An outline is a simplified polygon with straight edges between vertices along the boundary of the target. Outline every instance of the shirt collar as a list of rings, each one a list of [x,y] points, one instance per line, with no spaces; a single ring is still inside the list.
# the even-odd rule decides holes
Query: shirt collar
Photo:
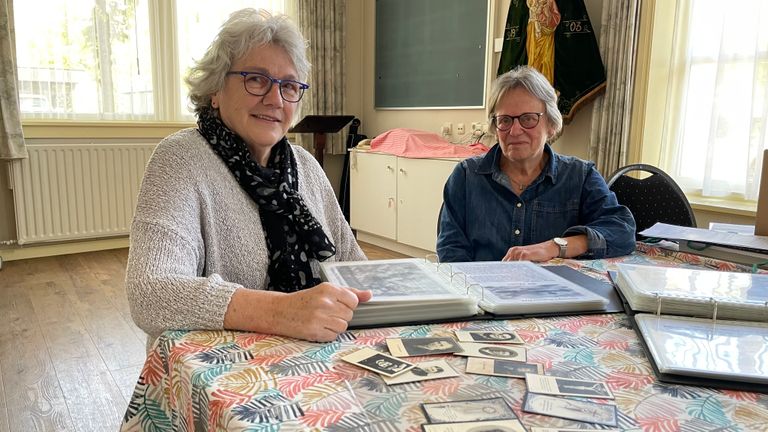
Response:
[[[486,155],[481,160],[475,172],[482,175],[489,175],[496,172],[500,172],[499,163],[500,158],[503,157],[499,144],[497,142]],[[554,185],[557,181],[557,164],[555,160],[559,156],[553,151],[548,143],[545,142],[544,153],[549,156],[548,161],[543,170],[543,175],[550,178]]]

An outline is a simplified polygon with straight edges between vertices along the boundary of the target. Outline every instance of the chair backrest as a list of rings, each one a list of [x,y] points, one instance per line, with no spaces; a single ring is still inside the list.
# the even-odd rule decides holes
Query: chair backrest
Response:
[[[688,227],[696,227],[696,219],[690,204],[682,190],[670,176],[660,169],[651,165],[643,164],[632,164],[619,169],[610,176],[607,183],[611,191],[615,193],[619,203],[629,208],[636,222],[636,239],[644,238],[637,233],[659,222]],[[635,178],[627,175],[630,171],[644,171],[652,175],[642,179]]]

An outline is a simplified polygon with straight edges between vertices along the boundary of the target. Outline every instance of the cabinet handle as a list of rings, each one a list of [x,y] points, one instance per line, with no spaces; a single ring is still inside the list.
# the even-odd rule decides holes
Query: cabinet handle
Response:
[[[400,168],[399,171],[401,174],[405,175],[406,173],[406,171],[404,169]]]
[[[387,165],[387,167],[386,167],[388,171],[394,171],[394,169],[391,165]]]
[[[394,206],[395,200],[395,199],[390,197],[388,200],[388,208],[392,208]]]

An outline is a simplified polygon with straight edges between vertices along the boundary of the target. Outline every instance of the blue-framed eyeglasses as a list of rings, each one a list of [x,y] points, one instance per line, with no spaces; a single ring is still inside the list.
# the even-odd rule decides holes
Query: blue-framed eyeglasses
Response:
[[[496,115],[492,116],[492,120],[494,127],[500,131],[509,131],[513,126],[514,120],[517,119],[521,127],[527,129],[531,129],[537,126],[541,116],[545,113],[530,112],[528,113],[524,113],[517,116],[501,115]]]
[[[263,73],[243,71],[228,71],[226,75],[239,75],[243,77],[244,86],[246,91],[250,94],[257,96],[263,96],[267,94],[271,91],[273,84],[278,84],[279,93],[284,101],[294,103],[299,102],[303,95],[305,90],[309,88],[308,84],[293,80],[283,79],[277,79]]]

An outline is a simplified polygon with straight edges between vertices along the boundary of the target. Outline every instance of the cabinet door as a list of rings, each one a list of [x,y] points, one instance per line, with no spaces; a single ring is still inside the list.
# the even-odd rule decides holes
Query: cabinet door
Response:
[[[442,202],[442,195],[444,184],[458,162],[452,161],[425,159],[416,159],[398,158],[398,206],[397,241],[403,243],[431,251],[435,251],[437,232],[437,222]]]
[[[396,239],[396,196],[397,190],[396,179],[397,156],[353,151],[350,158],[350,225],[355,229],[394,240]]]

